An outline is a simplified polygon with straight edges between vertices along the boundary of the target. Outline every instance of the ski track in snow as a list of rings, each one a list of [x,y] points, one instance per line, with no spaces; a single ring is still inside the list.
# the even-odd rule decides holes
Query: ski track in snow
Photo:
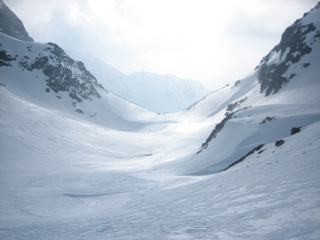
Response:
[[[1,186],[1,239],[105,239],[280,239],[317,239],[320,234],[320,175],[319,122],[311,125],[298,134],[284,138],[285,144],[276,148],[273,141],[264,145],[261,153],[255,152],[243,161],[225,172],[204,176],[189,176],[181,174],[172,168],[167,159],[182,158],[198,149],[186,147],[190,145],[199,146],[203,139],[193,138],[193,128],[184,127],[185,122],[169,123],[167,129],[164,124],[161,130],[142,133],[119,132],[95,125],[70,119],[56,112],[39,107],[7,95],[6,104],[1,107]],[[20,114],[16,115],[4,106],[11,106]]]

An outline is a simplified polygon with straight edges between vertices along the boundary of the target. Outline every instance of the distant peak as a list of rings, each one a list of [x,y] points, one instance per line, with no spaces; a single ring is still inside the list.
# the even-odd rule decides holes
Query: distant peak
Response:
[[[6,6],[6,4],[1,0],[0,1],[0,32],[1,32],[7,35],[15,38],[21,40],[26,41],[33,42],[33,40],[29,35],[24,26],[22,22],[10,8]]]

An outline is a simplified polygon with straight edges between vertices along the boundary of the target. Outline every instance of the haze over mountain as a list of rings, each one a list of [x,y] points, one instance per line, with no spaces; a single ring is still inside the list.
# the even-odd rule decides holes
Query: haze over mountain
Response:
[[[200,82],[188,79],[183,79],[170,75],[162,75],[144,72],[134,73],[130,75],[126,75],[120,72],[113,67],[92,56],[78,53],[71,51],[71,54],[74,58],[85,62],[86,66],[89,70],[107,90],[117,95],[141,106],[149,110],[157,113],[174,112],[183,110],[202,98],[207,95],[210,91],[203,86]],[[0,28],[3,33],[20,40],[33,41],[33,40],[28,34],[19,18],[1,1],[0,11]]]
[[[78,53],[73,51],[68,51],[74,59],[78,59],[83,61],[89,70],[107,90],[117,95],[141,106],[151,111],[158,113],[174,112],[181,111],[187,108],[195,102],[199,100],[211,92],[207,90],[201,82],[189,79],[184,79],[171,75],[162,75],[146,72],[138,72],[128,75],[122,73],[113,67],[90,55]]]
[[[76,61],[69,56],[57,44],[31,42],[19,40],[0,32],[0,166],[1,183],[0,194],[0,239],[279,239],[318,239],[320,232],[320,214],[319,210],[320,188],[320,94],[320,56],[320,2],[313,9],[286,29],[279,42],[260,62],[248,76],[210,94],[187,109],[176,113],[156,114],[111,93],[105,89],[80,61]]]
[[[161,74],[171,74],[185,78],[199,80],[212,91],[216,90],[237,79],[244,78],[259,61],[263,55],[279,42],[281,34],[285,28],[293,23],[296,18],[310,10],[319,0],[291,0],[290,4],[285,0],[272,1],[258,0],[250,0],[240,1],[236,0],[222,1],[203,0],[199,1],[188,0],[182,1],[164,0],[160,1],[138,0],[134,1],[104,0],[56,0],[52,1],[34,0],[5,0],[6,4],[22,19],[29,32],[37,42],[55,42],[66,51],[70,49],[79,52],[93,55],[113,66],[118,70],[126,74],[143,71]]]

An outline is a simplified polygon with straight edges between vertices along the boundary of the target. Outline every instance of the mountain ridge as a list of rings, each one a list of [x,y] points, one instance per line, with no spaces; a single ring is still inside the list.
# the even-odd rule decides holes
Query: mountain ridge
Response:
[[[237,81],[209,95],[203,100],[190,107],[187,114],[194,115],[202,111],[208,119],[213,118],[215,123],[212,131],[193,156],[189,156],[190,166],[186,167],[184,163],[178,165],[178,169],[186,168],[186,173],[194,175],[204,175],[218,172],[260,145],[279,140],[290,135],[291,128],[306,126],[320,120],[319,107],[320,98],[317,93],[320,89],[318,77],[320,73],[316,63],[320,61],[318,51],[320,47],[319,34],[320,30],[319,11],[319,4],[309,12],[286,29],[279,44],[274,47],[266,57],[262,58],[259,66],[247,77]],[[229,147],[235,152],[226,151],[224,142],[228,142]],[[230,136],[237,136],[237,142],[231,141]],[[270,74],[269,78],[262,75],[266,72]],[[293,38],[288,32],[298,34]],[[273,56],[282,54],[283,58]],[[266,119],[271,119],[270,123],[266,123]],[[229,125],[233,126],[231,131]],[[289,46],[299,46],[293,48]],[[247,123],[242,119],[247,119]],[[217,102],[220,104],[211,104]],[[277,129],[276,133],[273,129]]]
[[[261,85],[261,92],[265,92],[266,97],[272,93],[275,93],[284,85],[297,75],[293,70],[285,76],[283,76],[288,70],[291,65],[299,62],[303,68],[307,68],[311,64],[308,62],[300,62],[300,60],[306,55],[311,53],[312,49],[311,45],[315,42],[320,39],[319,22],[315,22],[308,20],[309,16],[313,14],[313,10],[319,9],[320,4],[319,2],[314,9],[304,15],[303,19],[296,20],[291,26],[286,29],[281,38],[280,43],[273,48],[268,55],[261,60],[259,68],[259,74],[258,78]],[[313,34],[313,36],[307,38],[308,34]],[[274,64],[277,58],[279,59],[277,64]],[[316,29],[315,23],[318,25]],[[308,40],[309,44],[305,41]]]
[[[143,111],[146,115],[153,114],[137,105],[124,100],[107,91],[99,84],[94,76],[87,70],[81,61],[75,61],[66,54],[58,45],[51,43],[43,43],[27,42],[15,39],[0,32],[0,49],[1,83],[3,84],[14,93],[23,97],[32,103],[62,111],[75,117],[81,119],[113,128],[122,129],[126,131],[130,131],[134,128],[138,129],[144,123],[138,123],[134,118],[143,119],[143,117],[138,117]],[[132,117],[127,113],[131,111]]]
[[[87,54],[82,54],[69,50],[69,55],[76,59],[80,59],[84,62],[86,66],[96,77],[103,86],[109,91],[129,101],[137,104],[151,111],[158,113],[162,113],[182,111],[211,92],[200,83],[201,82],[195,80],[177,77],[171,74],[157,74],[144,71],[138,72],[134,72],[128,75],[122,73],[113,67],[94,57]]]

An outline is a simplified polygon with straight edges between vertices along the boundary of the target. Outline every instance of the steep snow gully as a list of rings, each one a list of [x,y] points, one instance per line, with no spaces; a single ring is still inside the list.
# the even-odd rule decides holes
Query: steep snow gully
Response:
[[[267,54],[253,72],[246,77],[210,94],[184,111],[170,114],[156,114],[116,96],[104,89],[82,63],[72,60],[58,45],[21,41],[0,32],[0,220],[0,239],[208,239],[320,239],[320,81],[319,57],[320,41],[320,3],[315,8],[298,20],[285,31],[279,44]]]

